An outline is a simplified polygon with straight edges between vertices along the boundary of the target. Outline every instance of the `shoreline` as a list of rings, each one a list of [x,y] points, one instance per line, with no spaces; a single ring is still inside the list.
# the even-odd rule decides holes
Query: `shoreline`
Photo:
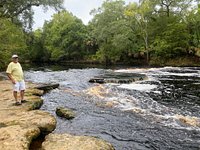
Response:
[[[44,90],[40,90],[36,89],[37,85],[29,82],[25,82],[27,87],[25,94],[25,98],[27,102],[19,106],[14,105],[15,103],[12,93],[12,83],[8,80],[2,80],[0,83],[0,118],[0,149],[7,150],[13,149],[18,150],[27,150],[31,149],[38,150],[42,149],[45,150],[58,150],[62,149],[73,150],[77,148],[84,150],[101,150],[103,146],[105,150],[114,150],[114,147],[109,143],[101,139],[96,138],[88,136],[78,136],[67,134],[68,133],[62,134],[53,134],[52,132],[56,127],[57,122],[55,117],[49,113],[42,110],[38,110],[42,105],[44,101],[40,97],[44,94]],[[40,139],[42,135],[44,139]],[[39,139],[40,141],[36,141]]]
[[[200,58],[198,57],[190,56],[192,57],[181,57],[177,58],[163,59],[155,57],[151,58],[151,59],[148,64],[144,59],[134,59],[129,61],[131,62],[119,62],[108,64],[94,60],[82,60],[76,61],[74,60],[68,61],[52,62],[54,61],[42,62],[33,62],[26,60],[27,61],[22,61],[20,62],[22,66],[23,65],[24,70],[29,70],[30,68],[34,70],[34,68],[41,68],[45,70],[45,68],[50,66],[54,66],[56,70],[59,70],[59,68],[72,68],[76,69],[89,68],[94,68],[110,69],[130,67],[138,68],[142,67],[143,68],[150,68],[154,67],[156,68],[161,67],[165,67],[169,66],[174,67],[200,67]],[[1,79],[1,72],[5,72],[6,66],[0,68],[0,81]]]
[[[1,102],[0,109],[0,140],[0,149],[14,149],[23,150],[29,149],[29,147],[33,139],[37,138],[40,134],[47,134],[51,132],[55,129],[56,125],[56,121],[54,117],[50,114],[46,112],[36,109],[39,109],[43,102],[43,101],[40,97],[43,93],[43,91],[35,89],[36,85],[29,82],[26,83],[27,87],[25,95],[25,99],[28,101],[19,106],[15,106],[15,101],[12,94],[12,83],[8,80],[3,80],[1,81],[0,82],[0,89],[2,89],[0,92],[0,104]]]

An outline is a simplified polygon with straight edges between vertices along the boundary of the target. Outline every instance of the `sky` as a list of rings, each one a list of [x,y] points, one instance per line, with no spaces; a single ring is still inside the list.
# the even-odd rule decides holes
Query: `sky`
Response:
[[[91,14],[90,16],[90,11],[97,8],[101,7],[101,6],[104,1],[105,0],[64,0],[64,6],[66,10],[70,12],[75,16],[79,18],[83,21],[84,24],[87,24],[92,18]],[[45,20],[49,21],[54,13],[57,13],[52,9],[50,9],[46,12],[43,11],[41,7],[34,7],[34,13],[35,11],[34,18],[34,22],[33,28],[34,30],[38,28],[42,28],[43,24]],[[127,4],[130,2],[136,2],[139,0],[125,0],[126,4]]]

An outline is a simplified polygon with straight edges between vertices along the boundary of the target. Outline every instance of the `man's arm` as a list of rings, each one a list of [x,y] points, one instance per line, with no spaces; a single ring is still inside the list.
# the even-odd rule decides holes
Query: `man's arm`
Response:
[[[12,81],[13,84],[17,83],[16,82],[13,78],[11,74],[9,73],[7,73],[8,78]]]

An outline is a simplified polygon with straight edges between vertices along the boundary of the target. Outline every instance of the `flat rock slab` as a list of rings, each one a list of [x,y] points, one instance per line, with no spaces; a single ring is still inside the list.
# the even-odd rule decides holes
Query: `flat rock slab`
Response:
[[[46,139],[44,143],[42,145],[42,149],[45,150],[114,150],[114,147],[109,143],[103,140],[97,138],[86,136],[75,136],[68,134],[50,134],[44,139]]]
[[[89,82],[94,83],[101,83],[99,84],[108,83],[117,83],[121,84],[124,83],[126,84],[131,83],[133,82],[147,79],[147,76],[143,74],[133,73],[126,73],[114,72],[111,72],[107,73],[103,74],[105,75],[98,76],[90,79]]]
[[[28,112],[24,111],[20,112],[16,111],[15,112],[10,110],[6,112],[8,113],[6,114],[1,114],[1,118],[0,123],[6,125],[6,126],[19,125],[26,127],[34,126],[38,127],[41,131],[41,132],[45,133],[49,133],[55,129],[56,125],[56,121],[54,117],[47,112],[41,111],[42,110],[26,111]]]
[[[33,126],[31,127],[25,127],[18,125],[12,125],[14,126],[3,127],[5,128],[0,128],[0,150],[27,150],[29,149],[30,141],[32,141],[32,139],[37,137],[38,135],[39,137],[40,132],[39,128]]]
[[[52,115],[47,112],[46,112],[39,110],[35,110],[33,109],[37,109],[41,106],[42,102],[42,99],[38,96],[35,95],[41,95],[43,92],[39,90],[34,89],[35,85],[30,83],[26,83],[27,88],[25,94],[25,98],[27,102],[19,106],[14,105],[15,101],[12,94],[12,84],[9,80],[4,80],[0,82],[0,137],[0,150],[28,150],[29,146],[33,139],[40,135],[42,133],[46,134],[51,132],[55,129],[56,125],[56,120]]]

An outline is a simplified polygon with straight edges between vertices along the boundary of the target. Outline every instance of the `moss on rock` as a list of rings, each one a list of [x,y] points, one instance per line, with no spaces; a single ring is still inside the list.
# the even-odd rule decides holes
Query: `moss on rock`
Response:
[[[61,117],[63,117],[67,119],[73,119],[75,116],[75,114],[71,109],[62,107],[58,107],[57,109],[56,107],[56,114]]]

